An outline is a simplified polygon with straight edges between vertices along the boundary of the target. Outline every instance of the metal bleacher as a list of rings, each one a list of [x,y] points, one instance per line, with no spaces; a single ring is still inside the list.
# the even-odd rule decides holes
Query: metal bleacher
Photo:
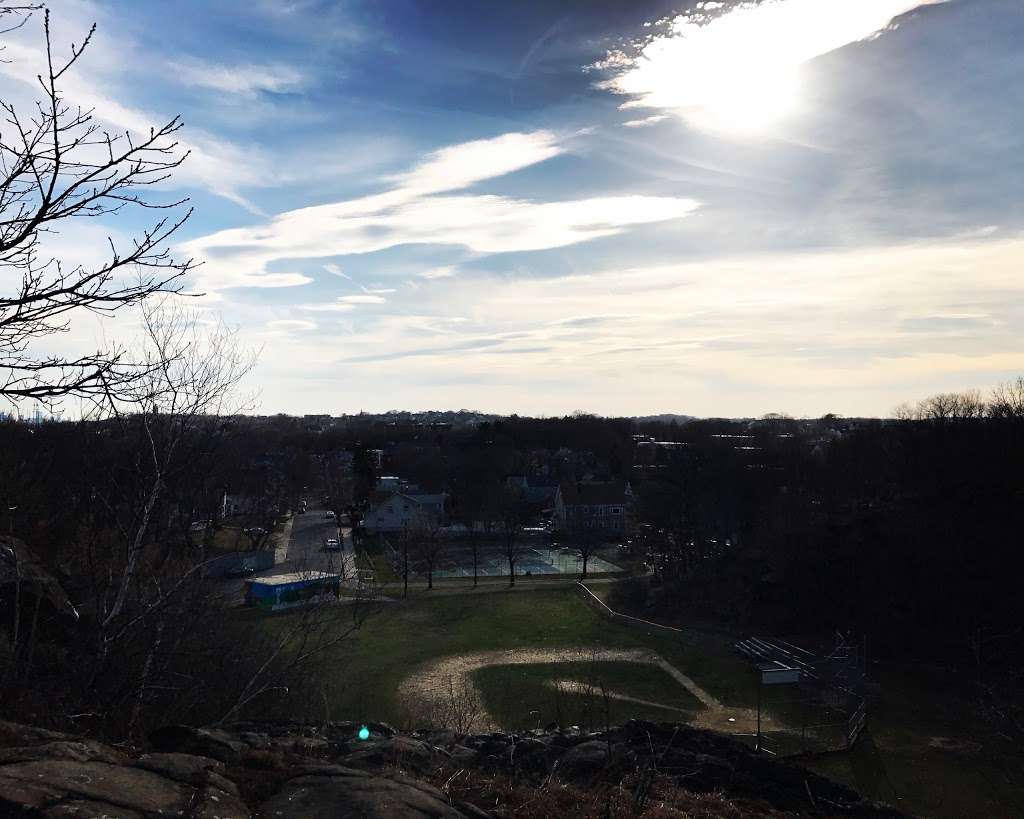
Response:
[[[750,637],[734,643],[734,649],[754,664],[770,664],[780,667],[800,669],[802,675],[813,679],[817,676],[815,667],[818,659],[813,653],[780,639],[767,639],[755,637]]]

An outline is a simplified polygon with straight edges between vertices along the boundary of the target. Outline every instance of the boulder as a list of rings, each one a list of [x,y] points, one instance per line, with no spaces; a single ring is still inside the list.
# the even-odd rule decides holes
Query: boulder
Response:
[[[224,763],[210,758],[178,753],[156,753],[143,755],[133,762],[132,766],[157,773],[184,784],[199,788],[207,786],[211,786],[231,794],[238,795],[237,786],[223,775]]]
[[[256,815],[260,819],[304,819],[321,816],[351,817],[351,819],[464,819],[481,814],[468,814],[449,804],[441,793],[433,788],[413,781],[371,776],[332,775],[328,776],[303,776],[289,780],[276,795],[262,804]]]
[[[344,755],[345,764],[363,768],[376,768],[392,766],[421,773],[428,772],[438,761],[446,761],[450,756],[447,752],[411,737],[395,736],[395,737],[349,746],[351,750]]]
[[[0,748],[0,765],[43,760],[64,759],[83,762],[88,761],[99,761],[117,765],[123,760],[122,756],[103,744],[89,740],[60,739],[34,745]]]
[[[100,802],[143,814],[157,814],[174,815],[185,810],[191,802],[194,789],[149,771],[99,762],[81,762],[69,760],[44,760],[0,766],[0,815],[10,815],[14,809],[23,806],[43,809],[56,806],[59,802],[80,800]]]
[[[32,726],[0,720],[0,747],[23,747],[70,739],[69,735]]]
[[[557,761],[557,771],[560,778],[570,781],[581,782],[591,781],[600,775],[608,775],[620,772],[631,762],[632,754],[621,744],[595,739],[579,743],[563,754]]]
[[[49,819],[97,819],[101,817],[105,819],[146,819],[144,815],[128,808],[107,803],[90,800],[73,800],[55,805],[43,811],[40,815]]]
[[[149,735],[149,740],[158,751],[173,752],[209,757],[227,763],[237,763],[249,746],[236,735],[222,729],[208,728],[198,728],[180,725],[173,725],[157,729]]]

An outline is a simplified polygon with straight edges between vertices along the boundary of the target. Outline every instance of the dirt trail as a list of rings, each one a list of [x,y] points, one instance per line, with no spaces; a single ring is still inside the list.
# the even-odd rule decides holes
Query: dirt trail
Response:
[[[559,649],[517,649],[458,655],[438,659],[418,668],[403,681],[399,688],[399,698],[413,714],[421,715],[442,713],[451,709],[454,701],[460,711],[473,711],[472,729],[476,731],[497,731],[500,727],[487,711],[471,676],[474,671],[488,666],[556,663],[625,661],[653,665],[662,669],[705,706],[688,721],[692,726],[732,733],[753,733],[756,729],[756,710],[725,706],[685,674],[655,653],[644,650],[598,650],[583,648],[563,648]],[[762,728],[772,728],[770,722],[762,714]],[[615,691],[616,698],[629,699]]]
[[[681,708],[613,692],[606,692],[602,694],[613,700],[635,703],[647,707],[682,713],[689,713]],[[557,680],[549,682],[549,687],[571,694],[591,695],[595,693],[594,687],[575,680]]]

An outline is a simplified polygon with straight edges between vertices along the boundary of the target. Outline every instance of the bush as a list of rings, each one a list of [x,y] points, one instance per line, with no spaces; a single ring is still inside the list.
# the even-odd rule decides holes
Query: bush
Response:
[[[613,585],[610,591],[607,602],[610,608],[621,613],[636,615],[645,612],[647,603],[649,584],[645,578],[635,577],[628,577],[620,580]]]

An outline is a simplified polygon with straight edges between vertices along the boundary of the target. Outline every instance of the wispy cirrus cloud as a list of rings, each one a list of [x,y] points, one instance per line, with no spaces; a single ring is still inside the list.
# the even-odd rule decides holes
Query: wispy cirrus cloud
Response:
[[[187,160],[173,172],[173,184],[177,187],[201,188],[235,203],[258,215],[264,214],[242,191],[246,188],[266,186],[274,180],[273,164],[263,152],[250,146],[243,148],[229,140],[195,127],[189,127],[187,134],[176,134],[179,151],[189,153]],[[72,71],[61,77],[60,88],[65,102],[91,112],[98,124],[115,134],[127,132],[137,138],[168,122],[172,115],[144,109],[120,102],[111,91],[111,64],[117,60],[110,53],[110,39],[98,38],[92,42]],[[24,115],[29,113],[38,94],[38,75],[45,73],[46,53],[33,19],[28,25],[8,36],[4,44],[4,60],[0,61],[0,75],[21,84],[20,92],[5,91],[4,100],[19,105]],[[75,22],[79,22],[79,38],[89,25],[76,19],[83,11],[78,8],[67,27],[73,30]],[[130,51],[133,46],[128,44],[124,47]]]
[[[279,319],[268,321],[266,325],[269,329],[273,330],[292,331],[290,330],[307,331],[314,330],[318,327],[314,321],[295,319]]]
[[[423,271],[417,274],[418,278],[429,279],[427,280],[450,278],[458,274],[453,266],[444,266]]]
[[[996,242],[979,240],[759,257],[756,267],[743,257],[686,263],[597,270],[555,278],[465,277],[446,282],[443,291],[422,290],[415,315],[380,312],[360,324],[358,333],[340,338],[331,362],[350,365],[350,383],[398,387],[412,358],[425,383],[445,384],[446,373],[458,372],[468,383],[451,401],[473,403],[473,383],[494,382],[501,400],[526,389],[538,402],[529,411],[559,413],[583,406],[602,412],[634,414],[645,406],[712,414],[766,412],[781,406],[779,395],[799,400],[807,412],[885,413],[909,391],[924,392],[937,383],[985,386],[1024,366],[1024,350],[1014,329],[1023,319],[1018,263],[1021,239]],[[539,372],[559,372],[561,388],[542,398],[535,388]],[[750,409],[745,391],[757,387],[763,404]]]
[[[668,115],[653,115],[640,119],[629,120],[622,123],[624,127],[636,128],[652,126],[669,118]]]
[[[330,313],[335,312],[340,313],[353,312],[356,308],[355,304],[332,301],[333,302],[315,303],[310,303],[297,305],[297,309],[310,312],[325,312]]]
[[[453,193],[462,188],[546,161],[564,150],[551,133],[543,131],[530,134],[508,134],[448,147],[427,156],[409,172],[388,179],[396,185],[383,193],[285,212],[257,227],[223,230],[186,243],[184,250],[210,262],[202,275],[203,289],[264,285],[271,264],[287,260],[332,257],[340,253],[370,253],[406,244],[459,245],[481,255],[557,248],[620,233],[631,226],[685,217],[698,206],[695,200],[679,197],[624,195],[551,202],[537,202],[491,194]]]
[[[324,270],[325,270],[333,275],[347,280],[352,281],[352,278],[341,269],[340,266],[334,263],[328,263],[323,266]]]
[[[183,85],[205,88],[228,94],[253,97],[260,93],[285,93],[299,91],[308,81],[306,75],[295,67],[282,63],[254,64],[224,64],[196,57],[184,57],[168,62],[174,76]]]
[[[494,138],[476,140],[446,147],[432,153],[409,172],[392,177],[399,190],[415,195],[462,189],[478,182],[499,177],[545,161],[561,154],[565,150],[554,133],[543,130],[529,133],[509,133]]]

